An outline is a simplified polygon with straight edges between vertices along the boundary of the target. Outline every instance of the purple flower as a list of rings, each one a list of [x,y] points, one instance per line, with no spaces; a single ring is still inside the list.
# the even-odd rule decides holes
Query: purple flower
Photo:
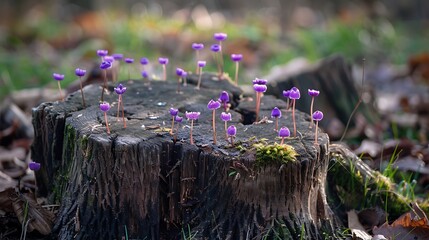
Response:
[[[112,62],[111,63],[115,61],[113,60],[115,60],[113,56],[104,56],[103,60],[104,58],[104,61]]]
[[[221,115],[221,119],[226,122],[227,121],[231,121],[232,118],[231,113],[222,112]]]
[[[231,60],[235,62],[237,62],[241,61],[243,56],[241,55],[243,54],[231,54]]]
[[[230,136],[235,136],[236,134],[237,129],[236,128],[234,125],[230,125],[232,126],[229,126],[227,130],[227,134]]]
[[[291,99],[295,99],[295,100],[300,98],[300,92],[298,88],[294,87],[290,90],[290,93],[289,98]]]
[[[107,102],[102,102],[104,103],[100,103],[100,110],[103,110],[101,111],[106,112],[110,110],[110,104]]]
[[[219,52],[221,50],[221,46],[218,44],[213,44],[211,47],[211,51],[215,52]]]
[[[180,77],[183,76],[184,70],[180,68],[176,68],[176,75]]]
[[[103,61],[100,65],[100,69],[104,70],[108,69],[112,67],[112,63],[107,61]]]
[[[278,133],[278,136],[282,138],[287,137],[291,136],[290,135],[290,131],[287,127],[284,127],[280,128],[280,129]]]
[[[62,81],[64,79],[64,75],[62,74],[57,73],[53,73],[53,78],[58,81]]]
[[[221,104],[219,101],[215,101],[212,99],[211,99],[208,104],[207,106],[209,110],[214,110],[220,108]]]
[[[312,116],[313,116],[313,120],[316,121],[321,121],[323,118],[324,117],[323,112],[319,111],[315,111]]]
[[[159,64],[164,65],[168,64],[169,60],[168,58],[161,57],[160,56],[158,60]]]
[[[195,50],[200,50],[204,48],[204,44],[200,43],[192,43],[192,48]]]
[[[287,98],[291,97],[290,96],[290,92],[292,91],[288,90],[283,90],[283,96]]]
[[[147,71],[145,70],[144,69],[141,73],[142,77],[144,78],[148,78],[148,76],[149,76]]]
[[[225,33],[214,33],[213,37],[214,37],[215,40],[219,41],[223,41],[227,39],[227,34]]]
[[[187,76],[187,72],[185,71],[183,71],[182,76],[182,78],[186,78]]]
[[[121,94],[125,93],[127,88],[125,87],[121,84],[119,84],[115,89],[114,87],[114,91],[119,95],[123,95]]]
[[[185,112],[185,115],[187,119],[193,120],[197,120],[199,118],[200,114],[200,112]]]
[[[112,53],[112,57],[115,58],[113,59],[119,61],[123,59],[123,54],[117,53],[113,54]]]
[[[134,59],[132,58],[126,58],[125,57],[124,62],[130,64],[134,62]]]
[[[149,62],[148,58],[144,57],[140,59],[140,63],[143,65],[147,65]]]
[[[312,89],[308,89],[308,93],[311,97],[315,97],[319,95],[320,91],[319,91]]]
[[[274,107],[271,113],[271,117],[274,118],[280,118],[282,114],[281,113],[281,112],[278,107]]]
[[[40,163],[34,162],[30,162],[28,165],[28,166],[30,169],[30,170],[34,171],[38,171],[40,169],[41,165]]]
[[[259,93],[263,92],[266,92],[267,88],[267,86],[262,84],[254,84],[253,87],[256,92],[261,92]]]
[[[76,76],[81,77],[85,75],[86,74],[86,70],[78,68],[76,68],[75,71]]]
[[[170,108],[170,110],[169,111],[171,116],[177,116],[179,111],[178,109],[174,108]]]
[[[256,78],[251,82],[255,85],[256,84],[261,85],[265,85],[267,84],[267,80],[266,79],[262,79]]]
[[[175,121],[179,123],[181,123],[183,119],[183,117],[177,116],[175,116]]]
[[[206,61],[198,61],[197,63],[200,68],[207,66],[206,65]]]
[[[108,50],[100,49],[101,50],[97,50],[97,55],[101,57],[103,57],[107,55],[108,54]]]
[[[220,102],[224,103],[228,103],[229,101],[229,96],[228,92],[224,91],[223,90],[220,94],[219,99]]]

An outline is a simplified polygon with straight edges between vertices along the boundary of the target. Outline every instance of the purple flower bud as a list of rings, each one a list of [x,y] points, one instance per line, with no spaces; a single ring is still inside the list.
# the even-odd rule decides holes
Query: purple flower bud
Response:
[[[177,116],[175,116],[175,121],[179,123],[181,123],[183,119],[183,117]]]
[[[106,61],[111,62],[111,63],[115,61],[113,60],[115,60],[113,56],[104,56],[103,60]]]
[[[158,64],[164,65],[168,64],[169,60],[168,58],[159,57],[158,62],[160,63]]]
[[[222,49],[221,48],[219,44],[213,44],[211,47],[211,51],[216,52],[218,52]]]
[[[140,59],[140,63],[143,65],[147,65],[149,62],[148,58],[144,57]]]
[[[141,73],[142,77],[144,78],[148,78],[148,76],[149,76],[147,71],[145,70],[144,69]]]
[[[231,113],[227,113],[223,112],[221,114],[221,119],[224,121],[231,121],[232,118]]]
[[[104,70],[107,69],[111,68],[112,67],[112,63],[107,61],[103,61],[100,65],[100,69]]]
[[[282,114],[281,113],[281,112],[278,107],[274,107],[271,113],[271,117],[274,118],[280,118]]]
[[[64,79],[64,75],[62,74],[57,73],[53,73],[53,78],[58,81],[62,81]]]
[[[227,134],[230,136],[234,136],[236,135],[236,131],[237,131],[235,126],[233,125],[232,125],[228,127],[227,130]]]
[[[170,108],[170,110],[169,111],[171,116],[177,116],[177,115],[179,111],[179,110],[174,108]]]
[[[290,93],[289,98],[292,99],[299,99],[300,97],[300,92],[298,88],[294,87],[290,90]]]
[[[110,104],[107,102],[102,102],[104,103],[100,103],[99,107],[100,105],[100,110],[104,111],[102,112],[107,112],[110,108]]]
[[[192,46],[193,49],[196,50],[200,50],[204,48],[204,44],[200,43],[193,43]]]
[[[308,89],[308,93],[311,97],[315,97],[319,95],[320,92],[316,90],[312,89]]]
[[[283,90],[283,96],[287,98],[291,97],[290,96],[290,90]]]
[[[40,163],[34,162],[30,162],[28,165],[28,166],[30,169],[30,170],[34,171],[38,171],[40,169],[41,165]]]
[[[100,49],[101,50],[97,50],[97,55],[101,57],[103,57],[107,55],[108,54],[108,50]]]
[[[117,53],[113,54],[112,53],[112,57],[115,58],[113,59],[119,61],[123,59],[123,54]]]
[[[266,92],[267,88],[267,87],[266,85],[258,84],[254,84],[253,87],[256,92]]]
[[[206,61],[199,61],[197,62],[199,67],[201,68],[206,66]]]
[[[222,91],[219,98],[219,101],[223,103],[228,103],[229,101],[229,96],[228,92],[224,91]]]
[[[315,111],[312,116],[313,116],[313,120],[316,121],[320,121],[322,120],[324,115],[323,116],[323,112],[319,111]]]
[[[81,77],[85,75],[86,74],[86,70],[78,68],[76,68],[75,71],[76,76]]]
[[[126,58],[125,57],[124,62],[130,64],[134,62],[134,59],[132,58]]]
[[[241,61],[243,56],[241,55],[243,54],[231,54],[231,60],[235,62],[237,62]]]
[[[114,91],[119,95],[123,95],[121,94],[125,93],[127,88],[125,87],[121,84],[119,84],[115,89],[114,87]]]
[[[255,85],[256,84],[262,85],[266,85],[267,84],[267,80],[266,79],[262,79],[256,78],[251,82]]]
[[[283,138],[285,137],[289,137],[290,135],[290,131],[287,127],[284,127],[280,128],[280,129],[278,133],[278,136]]]
[[[215,40],[219,41],[223,41],[227,39],[227,34],[225,33],[214,33],[213,37],[214,37]]]
[[[184,75],[183,74],[184,70],[180,68],[176,68],[176,75],[180,77]]]
[[[193,120],[197,120],[199,118],[200,114],[200,112],[185,112],[185,115],[187,119]]]
[[[214,110],[220,108],[221,104],[219,101],[215,101],[212,99],[211,99],[208,104],[207,106],[209,110]]]

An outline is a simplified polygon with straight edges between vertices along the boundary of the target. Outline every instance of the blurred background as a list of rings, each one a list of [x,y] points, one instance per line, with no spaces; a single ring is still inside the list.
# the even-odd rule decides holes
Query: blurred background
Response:
[[[0,100],[12,92],[25,88],[57,87],[52,79],[52,72],[59,72],[67,75],[62,84],[67,85],[76,80],[73,73],[76,67],[91,69],[98,60],[95,53],[96,49],[108,49],[110,53],[120,53],[136,59],[135,70],[131,71],[132,78],[140,78],[137,61],[142,57],[147,57],[153,62],[160,56],[169,56],[171,64],[171,72],[177,67],[193,69],[194,54],[191,47],[192,42],[202,42],[209,46],[213,43],[212,36],[213,32],[227,32],[229,37],[224,46],[224,54],[242,53],[244,58],[240,72],[240,84],[246,84],[256,77],[262,77],[268,74],[274,66],[284,64],[296,58],[304,58],[313,63],[335,53],[340,53],[348,60],[359,65],[364,56],[369,66],[378,66],[382,63],[400,67],[406,65],[409,57],[427,51],[429,2],[422,0],[411,1],[401,0],[320,1],[276,0],[259,1],[255,0],[178,1],[143,1],[129,0],[125,1],[85,0],[70,1],[62,0],[42,0],[38,1],[26,0],[1,0],[0,5]],[[235,65],[227,63],[225,71],[233,75]],[[208,64],[208,71],[215,70],[214,64]],[[126,70],[122,70],[122,78],[126,77]]]

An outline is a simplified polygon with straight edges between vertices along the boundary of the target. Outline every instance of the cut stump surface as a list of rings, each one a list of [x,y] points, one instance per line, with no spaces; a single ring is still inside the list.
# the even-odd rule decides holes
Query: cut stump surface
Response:
[[[37,174],[39,194],[49,197],[50,201],[62,203],[52,235],[61,239],[120,239],[126,235],[131,239],[177,239],[192,235],[198,239],[250,239],[273,236],[281,229],[284,238],[297,239],[303,234],[309,239],[322,239],[335,234],[335,221],[326,201],[325,185],[328,163],[328,136],[319,131],[318,145],[314,144],[314,125],[310,129],[309,116],[300,112],[296,113],[298,137],[286,139],[285,143],[293,147],[298,154],[297,161],[285,164],[275,163],[258,169],[254,167],[256,158],[254,143],[272,144],[279,141],[271,119],[259,124],[243,125],[244,120],[254,116],[254,102],[240,102],[241,90],[225,81],[214,81],[211,75],[204,75],[201,91],[195,90],[196,76],[191,76],[186,87],[180,88],[184,93],[176,94],[177,83],[172,82],[153,81],[151,91],[142,81],[122,82],[128,88],[123,97],[128,128],[123,129],[122,118],[116,119],[117,96],[113,91],[113,85],[109,86],[109,93],[103,96],[112,106],[107,116],[112,134],[107,134],[103,114],[99,109],[100,85],[90,85],[84,89],[87,107],[83,109],[79,91],[69,95],[65,102],[45,103],[34,110],[33,117],[35,136],[32,152],[34,161],[41,162],[43,167]],[[237,126],[237,134],[234,148],[225,138],[224,125],[219,116],[222,110],[216,110],[217,146],[213,145],[212,136],[211,113],[206,107],[210,99],[218,99],[221,90],[230,92],[232,121],[227,124]],[[196,145],[189,144],[189,123],[185,119],[179,126],[176,143],[169,133],[171,125],[170,107],[179,108],[179,116],[184,116],[185,111],[200,111],[202,116],[194,125],[194,138]],[[262,100],[260,117],[269,116],[273,106],[283,107],[285,102],[265,95]],[[293,133],[292,114],[282,109],[284,115],[279,121],[279,126],[287,126]]]

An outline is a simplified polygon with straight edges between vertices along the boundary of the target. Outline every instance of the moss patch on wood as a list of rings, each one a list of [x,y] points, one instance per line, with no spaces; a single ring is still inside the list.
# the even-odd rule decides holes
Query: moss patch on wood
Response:
[[[280,144],[276,143],[268,145],[263,143],[258,143],[253,145],[256,150],[256,154],[255,169],[259,169],[269,165],[276,164],[285,164],[296,161],[297,153],[293,147],[289,145],[285,144]]]

